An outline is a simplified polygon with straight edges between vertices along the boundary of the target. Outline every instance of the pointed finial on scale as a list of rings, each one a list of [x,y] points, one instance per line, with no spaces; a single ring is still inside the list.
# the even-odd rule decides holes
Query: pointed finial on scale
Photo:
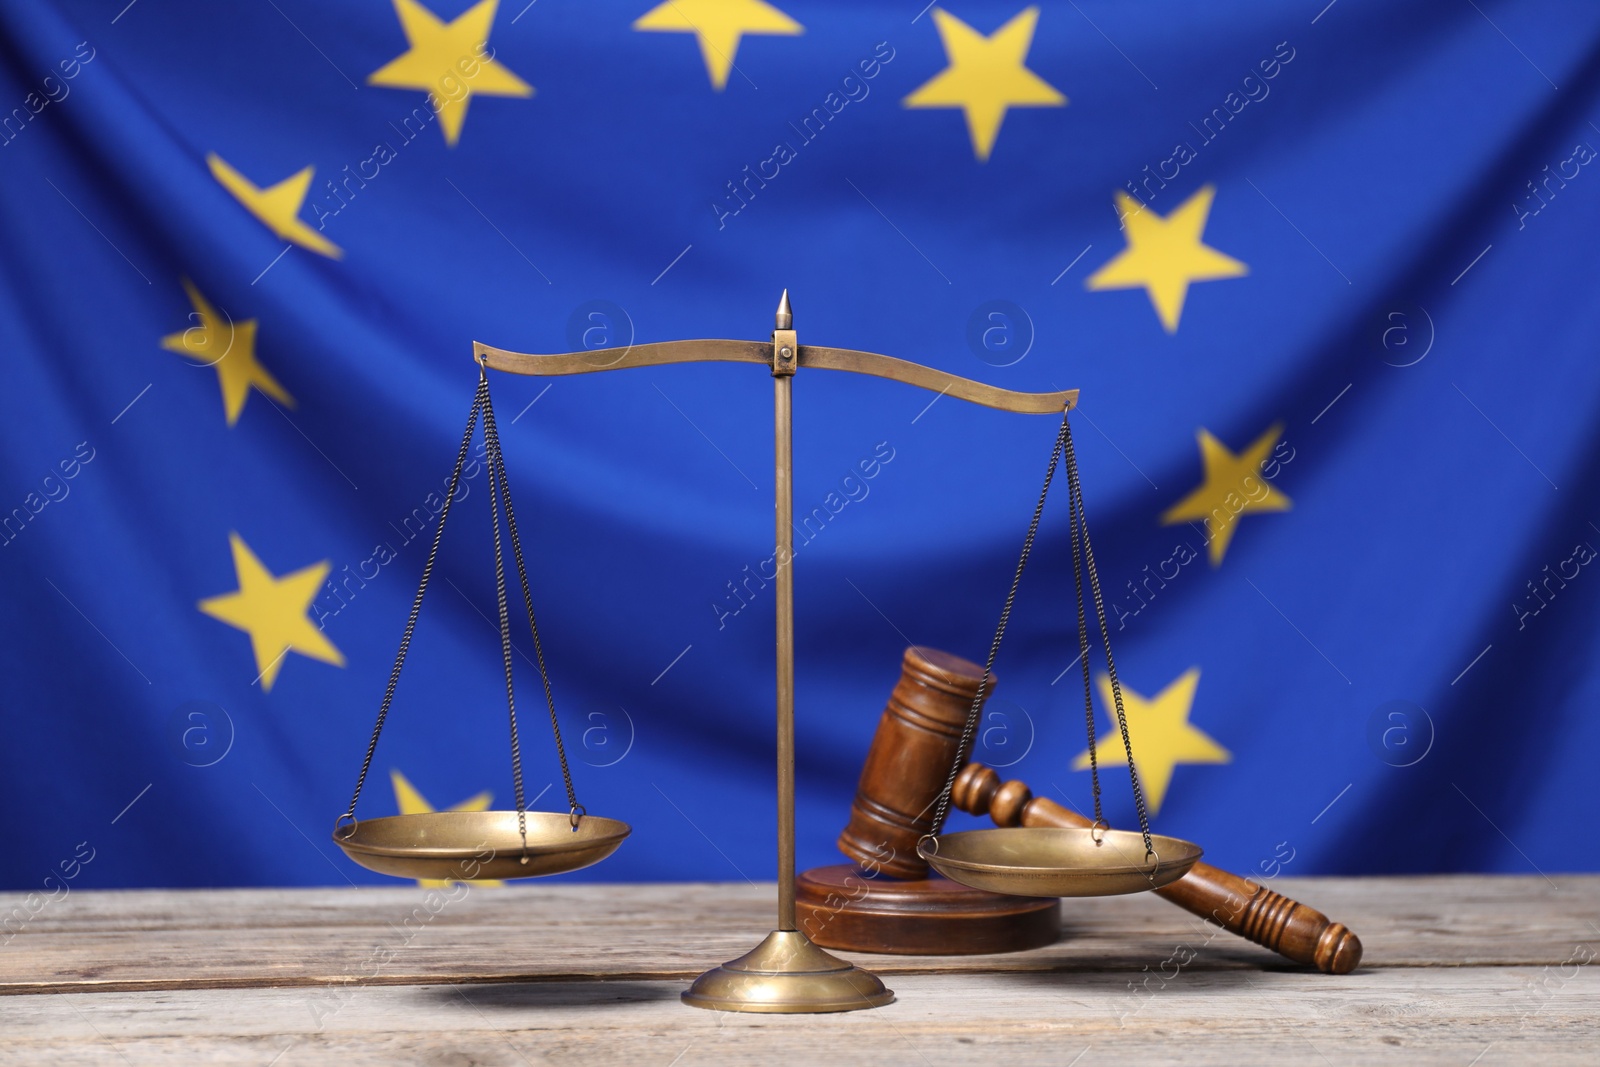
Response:
[[[793,317],[787,288],[784,288],[775,316],[775,328],[779,330],[793,329]]]

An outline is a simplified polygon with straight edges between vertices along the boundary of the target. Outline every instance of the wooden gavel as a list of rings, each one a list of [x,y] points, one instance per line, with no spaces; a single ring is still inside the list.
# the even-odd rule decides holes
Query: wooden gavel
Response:
[[[931,649],[907,648],[901,678],[890,697],[865,762],[849,822],[838,842],[840,849],[859,864],[898,879],[927,878],[928,868],[915,851],[918,838],[931,831],[935,803],[960,746],[962,731],[983,672],[968,660]],[[1154,892],[1186,910],[1291,960],[1330,974],[1346,974],[1359,965],[1362,944],[1352,931],[1315,910],[1257,883],[1200,861],[1180,880]],[[1022,781],[1002,782],[995,770],[973,761],[957,776],[951,802],[962,811],[991,817],[999,826],[1088,828],[1091,821],[1046,798],[1035,797]],[[991,675],[988,689],[991,693],[997,680]]]

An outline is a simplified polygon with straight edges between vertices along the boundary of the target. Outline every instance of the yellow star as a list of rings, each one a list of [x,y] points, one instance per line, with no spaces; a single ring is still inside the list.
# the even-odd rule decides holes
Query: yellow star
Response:
[[[1033,38],[1039,14],[1038,6],[1029,6],[987,37],[942,9],[934,8],[934,19],[950,65],[903,100],[905,108],[963,108],[977,160],[988,160],[1008,107],[1067,105],[1067,98],[1024,65]]]
[[[1248,274],[1247,265],[1202,243],[1201,239],[1214,198],[1215,186],[1206,185],[1164,218],[1125,193],[1117,192],[1117,210],[1127,232],[1127,247],[1087,279],[1086,286],[1090,291],[1145,287],[1166,332],[1176,333],[1189,285],[1193,282],[1239,277]]]
[[[1147,699],[1124,686],[1122,692],[1136,769],[1152,815],[1159,812],[1177,764],[1221,764],[1231,762],[1231,754],[1208,735],[1188,721],[1200,674],[1198,667],[1187,670],[1153,699]],[[1097,761],[1102,766],[1127,766],[1127,753],[1120,748],[1120,736],[1114,731],[1107,734],[1106,743],[1097,745]],[[1100,674],[1098,681],[1103,705],[1115,709],[1109,677]],[[1075,771],[1089,768],[1087,748],[1072,764]]]
[[[298,651],[305,656],[342,667],[346,661],[341,653],[305,614],[316,596],[331,566],[325,561],[280,577],[273,577],[238,534],[229,533],[239,590],[199,601],[199,610],[229,625],[249,633],[263,691],[270,691],[288,651]]]
[[[391,777],[397,804],[402,815],[429,814],[436,810],[400,771],[392,768]],[[462,812],[479,812],[487,810],[493,795],[486,790],[452,807],[447,810]],[[454,884],[448,880],[418,879],[418,885],[424,888],[441,888]],[[475,881],[474,885],[487,886],[503,885],[502,881],[485,879]]]
[[[294,399],[256,359],[254,351],[257,321],[253,319],[237,323],[211,305],[186,277],[182,282],[199,323],[183,331],[166,335],[160,342],[163,348],[213,367],[217,372],[223,396],[227,424],[231,427],[235,425],[252,387],[291,407],[295,405]]]
[[[215,179],[279,238],[334,259],[342,258],[342,250],[298,217],[314,173],[314,167],[308,166],[290,177],[264,189],[255,185],[215,153],[207,153],[207,163]]]
[[[447,24],[416,0],[393,0],[410,49],[368,76],[368,84],[392,88],[417,89],[430,93],[430,104],[437,114],[448,146],[457,144],[471,98],[475,94],[526,98],[534,95],[534,88],[492,58],[487,43],[499,0],[482,0]]]
[[[799,35],[804,28],[785,13],[761,0],[667,0],[636,20],[632,27],[637,31],[695,33],[713,88],[720,92],[725,88],[741,38],[744,34],[777,35]]]
[[[1235,455],[1206,429],[1202,428],[1197,433],[1204,469],[1204,480],[1200,486],[1163,514],[1161,521],[1166,525],[1203,519],[1208,533],[1210,562],[1214,567],[1220,565],[1235,530],[1234,519],[1245,513],[1257,511],[1287,511],[1293,502],[1261,475],[1261,466],[1273,450],[1283,430],[1282,424],[1274,424],[1240,455]]]

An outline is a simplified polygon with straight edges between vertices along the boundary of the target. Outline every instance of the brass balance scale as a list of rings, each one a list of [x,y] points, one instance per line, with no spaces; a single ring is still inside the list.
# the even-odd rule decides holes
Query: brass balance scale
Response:
[[[1121,692],[1111,657],[1103,600],[1084,518],[1081,488],[1068,419],[1078,392],[1025,393],[1001,389],[880,354],[798,344],[787,290],[779,303],[771,341],[689,340],[549,355],[516,353],[474,343],[480,378],[445,502],[348,810],[336,820],[332,838],[355,862],[381,873],[407,878],[461,880],[535,877],[579,870],[613,854],[630,832],[627,823],[589,815],[577,799],[560,735],[489,392],[488,369],[543,377],[692,362],[745,362],[769,367],[775,388],[778,927],[748,954],[702,974],[681,997],[687,1005],[718,1010],[775,1013],[834,1012],[881,1006],[894,1000],[879,978],[820,949],[796,928],[794,805],[794,629],[792,491],[792,380],[799,368],[839,370],[887,378],[996,409],[1027,414],[1061,413],[1063,420],[958,752],[937,802],[933,831],[919,842],[918,853],[947,878],[983,889],[1023,896],[1096,896],[1157,889],[1181,878],[1202,854],[1192,843],[1151,834],[1134,763]],[[445,812],[357,820],[354,813],[396,690],[478,418],[482,417],[493,528],[501,647],[508,699],[515,805],[513,811]],[[967,759],[987,686],[1054,475],[1064,457],[1068,484],[1071,540],[1096,820],[1089,829],[1002,828],[941,834],[957,775]],[[566,813],[526,810],[513,686],[509,614],[499,512],[503,508],[569,805]],[[1084,595],[1085,573],[1093,600],[1140,824],[1139,832],[1109,830],[1101,810]]]

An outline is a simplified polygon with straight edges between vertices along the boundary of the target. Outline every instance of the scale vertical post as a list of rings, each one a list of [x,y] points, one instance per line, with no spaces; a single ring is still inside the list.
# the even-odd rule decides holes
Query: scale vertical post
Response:
[[[776,677],[778,881],[778,928],[747,954],[702,974],[681,997],[688,1005],[716,1010],[770,1013],[840,1012],[880,1006],[892,1002],[893,995],[876,976],[824,951],[795,927],[794,655],[792,437],[792,384],[800,353],[788,293],[784,290],[775,318],[771,356],[774,381],[776,628]]]
[[[773,370],[775,447],[776,681],[778,879],[779,899],[778,931],[795,931],[795,804],[794,705],[795,660],[794,639],[792,392],[798,342],[786,289],[775,317]]]

